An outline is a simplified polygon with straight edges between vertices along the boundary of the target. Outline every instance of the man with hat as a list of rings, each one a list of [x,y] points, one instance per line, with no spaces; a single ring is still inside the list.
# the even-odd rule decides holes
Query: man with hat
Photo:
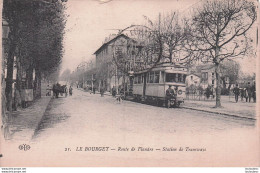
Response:
[[[250,102],[251,102],[252,93],[251,90],[250,82],[248,82],[246,89],[246,90],[248,94],[248,99],[246,99],[246,103],[247,101]]]
[[[235,95],[235,101],[238,102],[238,97],[240,93],[239,91],[238,84],[236,84],[236,86],[233,90],[233,91]]]
[[[166,91],[166,104],[169,109],[169,102],[171,98],[172,97],[176,94],[175,93],[173,89],[171,87],[173,86],[169,85],[169,87]]]

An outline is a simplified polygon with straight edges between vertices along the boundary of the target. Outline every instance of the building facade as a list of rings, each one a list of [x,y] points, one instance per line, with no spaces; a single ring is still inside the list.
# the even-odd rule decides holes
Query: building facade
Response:
[[[101,87],[107,91],[111,91],[112,88],[116,86],[117,90],[123,85],[127,88],[129,88],[130,82],[128,75],[128,71],[131,71],[131,67],[133,60],[131,43],[133,43],[136,41],[131,38],[123,34],[119,34],[121,35],[112,35],[103,43],[101,47],[96,50],[94,54],[96,55],[96,77],[97,87],[99,91]]]

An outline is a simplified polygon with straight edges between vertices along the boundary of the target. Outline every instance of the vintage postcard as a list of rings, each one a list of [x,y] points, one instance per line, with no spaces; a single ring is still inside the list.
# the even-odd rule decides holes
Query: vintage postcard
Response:
[[[1,116],[0,167],[260,167],[259,121],[259,64],[259,4],[254,0],[84,0],[1,0],[1,13],[2,17]]]

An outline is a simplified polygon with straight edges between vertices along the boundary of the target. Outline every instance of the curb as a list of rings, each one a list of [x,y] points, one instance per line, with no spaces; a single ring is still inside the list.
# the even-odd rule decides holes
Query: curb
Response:
[[[254,118],[246,117],[233,114],[231,114],[219,112],[210,111],[201,109],[194,108],[190,107],[182,106],[181,108],[193,110],[204,112],[210,113],[223,115],[228,116],[232,116],[233,117],[246,119],[253,120],[257,120]]]

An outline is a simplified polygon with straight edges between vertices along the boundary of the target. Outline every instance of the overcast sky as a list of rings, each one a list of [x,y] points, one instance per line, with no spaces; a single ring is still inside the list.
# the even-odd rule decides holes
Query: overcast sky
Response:
[[[93,54],[102,44],[105,38],[114,33],[116,34],[118,31],[113,29],[122,29],[133,24],[141,24],[145,21],[143,16],[145,15],[151,19],[155,19],[160,12],[165,13],[178,10],[182,13],[186,13],[199,4],[203,0],[115,0],[102,4],[97,0],[69,0],[67,3],[67,13],[69,16],[67,20],[65,39],[64,41],[65,45],[65,52],[62,65],[62,71],[68,68],[73,71],[81,61],[90,59],[95,57]],[[253,72],[255,68],[255,62],[242,60],[244,65],[245,64],[250,67]]]

